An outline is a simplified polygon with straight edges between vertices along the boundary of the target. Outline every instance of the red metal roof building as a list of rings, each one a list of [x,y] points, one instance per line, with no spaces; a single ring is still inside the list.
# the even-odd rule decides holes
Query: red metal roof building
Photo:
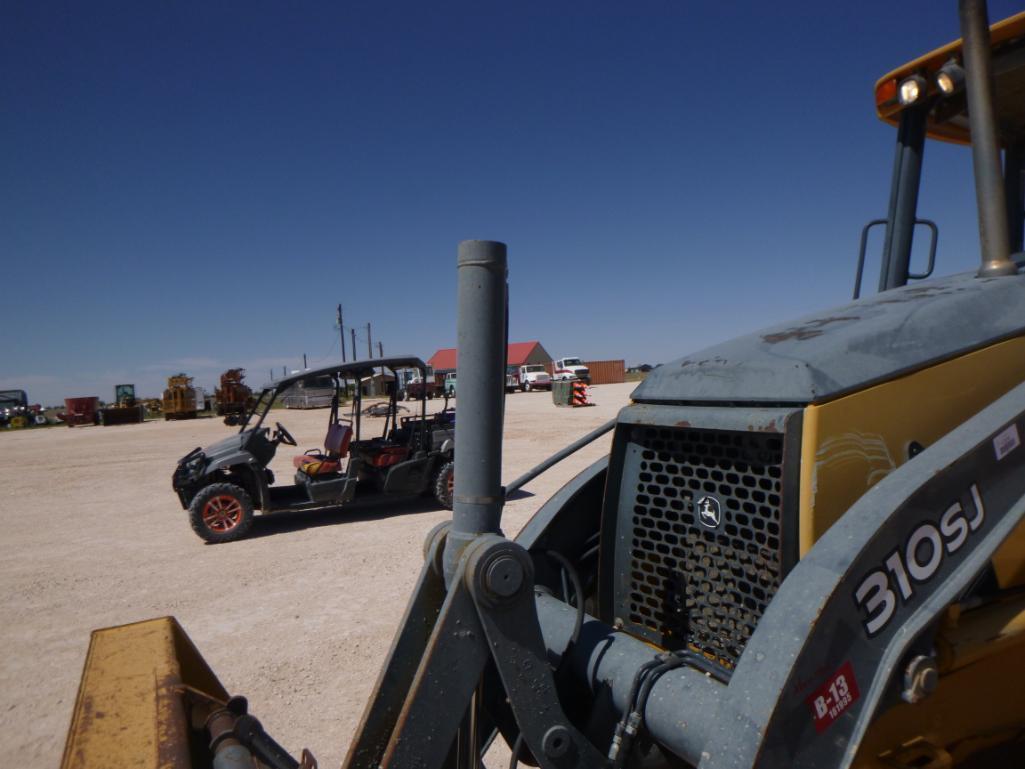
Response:
[[[528,341],[524,342],[510,343],[507,349],[507,362],[510,367],[528,364],[551,364],[552,358],[538,341]],[[456,348],[445,348],[437,351],[428,361],[437,375],[457,370],[457,353]]]

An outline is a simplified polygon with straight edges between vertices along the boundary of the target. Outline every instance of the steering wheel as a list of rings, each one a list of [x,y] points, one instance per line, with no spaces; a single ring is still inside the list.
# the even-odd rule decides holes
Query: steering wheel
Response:
[[[296,446],[297,442],[294,438],[280,422],[275,422],[275,439],[280,443],[291,446]]]

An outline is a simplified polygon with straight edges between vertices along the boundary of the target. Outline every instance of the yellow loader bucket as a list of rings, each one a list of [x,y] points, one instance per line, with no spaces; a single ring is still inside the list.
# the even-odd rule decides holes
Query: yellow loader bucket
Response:
[[[161,769],[193,767],[192,757],[210,756],[202,732],[190,728],[191,703],[207,704],[227,702],[228,695],[179,624],[172,616],[93,631],[61,765],[62,769],[81,769],[101,767],[137,767],[141,769]]]

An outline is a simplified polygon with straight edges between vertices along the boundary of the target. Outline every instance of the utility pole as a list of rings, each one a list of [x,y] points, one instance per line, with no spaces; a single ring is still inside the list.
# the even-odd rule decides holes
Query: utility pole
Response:
[[[304,370],[308,368],[307,359],[307,354],[303,352],[303,368]]]
[[[372,359],[373,355],[373,351],[371,335],[371,325],[368,321],[367,326],[367,331],[368,353],[368,358]]]
[[[384,357],[383,350],[383,344],[379,340],[378,344],[379,358],[383,358]]]
[[[272,367],[270,370],[270,381],[273,381],[274,379],[274,372]]]
[[[350,328],[351,335],[352,349],[354,362],[357,360],[356,345],[355,328]]]
[[[342,363],[346,362],[346,345],[344,331],[342,308],[340,302],[337,306],[337,323],[340,334]]]
[[[282,369],[283,371],[282,377],[287,377],[287,367],[283,365]]]

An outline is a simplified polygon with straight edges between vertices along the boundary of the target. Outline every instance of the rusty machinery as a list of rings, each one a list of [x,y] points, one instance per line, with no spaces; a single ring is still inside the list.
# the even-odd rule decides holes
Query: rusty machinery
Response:
[[[458,346],[462,417],[457,424],[453,519],[430,533],[418,582],[345,761],[346,769],[480,767],[482,752],[498,734],[511,746],[512,760],[552,769],[647,767],[878,767],[1021,766],[1025,758],[1025,330],[1022,242],[1022,178],[1025,160],[1025,13],[989,28],[980,0],[960,0],[963,39],[882,78],[876,90],[880,116],[900,126],[879,294],[669,362],[651,373],[616,419],[504,488],[500,482],[506,261],[503,244],[472,240],[460,246]],[[94,632],[63,766],[233,766],[312,767],[308,753],[295,760],[266,735],[240,698],[230,698],[173,619]],[[977,272],[907,284],[922,144],[927,135],[968,143],[970,130],[980,213],[982,264]],[[512,541],[499,533],[503,499],[552,463],[611,430],[612,451],[559,490]]]
[[[64,398],[65,410],[57,415],[59,419],[63,421],[70,427],[92,424],[99,424],[99,398],[95,396]]]
[[[168,377],[168,387],[163,391],[162,410],[165,420],[180,419],[191,419],[197,417],[197,390],[192,386],[193,378],[183,373]]]
[[[255,405],[255,400],[252,389],[243,383],[245,373],[243,368],[236,368],[225,371],[220,378],[220,386],[215,389],[216,415],[225,417],[225,423],[229,425],[239,424],[241,420]]]

